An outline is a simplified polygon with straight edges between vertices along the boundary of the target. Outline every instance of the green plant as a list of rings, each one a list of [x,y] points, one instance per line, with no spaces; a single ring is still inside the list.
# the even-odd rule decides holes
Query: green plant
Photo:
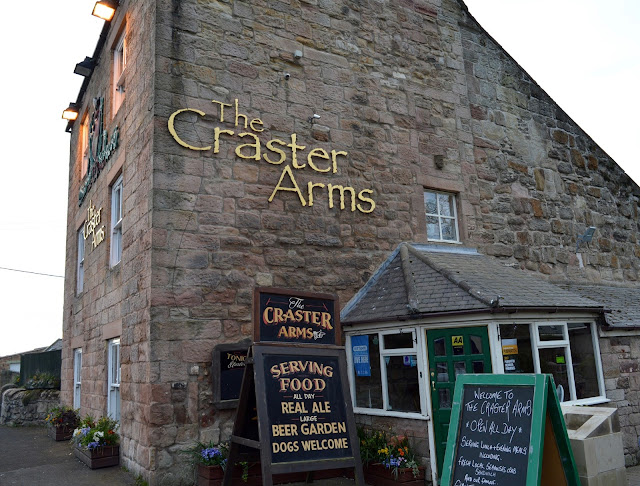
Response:
[[[226,468],[229,451],[229,447],[228,443],[214,444],[213,442],[205,443],[199,442],[195,447],[187,452],[192,458],[193,463],[208,466],[218,466],[225,470]],[[248,479],[248,472],[249,466],[247,462],[241,462],[237,463],[242,467],[242,480],[246,482]]]
[[[119,436],[117,432],[119,426],[118,422],[108,417],[101,417],[96,421],[90,415],[80,421],[80,426],[73,432],[73,441],[78,447],[91,450],[99,447],[108,446],[113,446],[119,444]]]
[[[51,373],[45,372],[36,372],[32,377],[28,379],[24,386],[27,389],[60,389],[60,378],[55,375]]]
[[[385,456],[380,452],[387,447],[387,440],[386,435],[383,431],[373,430],[370,431],[362,427],[358,427],[357,432],[360,443],[360,452],[363,465],[367,465],[371,463],[375,463],[382,462]]]
[[[411,448],[407,437],[395,435],[388,439],[384,432],[376,430],[369,431],[361,427],[357,430],[360,443],[360,450],[362,462],[365,466],[371,463],[381,463],[386,468],[391,470],[396,480],[401,469],[410,467],[415,478],[419,475],[419,464]]]
[[[141,476],[143,475],[139,475],[135,477],[135,486],[148,486],[148,482]]]
[[[57,406],[50,409],[45,420],[53,426],[66,426],[74,429],[78,426],[79,420],[78,411],[68,406]]]

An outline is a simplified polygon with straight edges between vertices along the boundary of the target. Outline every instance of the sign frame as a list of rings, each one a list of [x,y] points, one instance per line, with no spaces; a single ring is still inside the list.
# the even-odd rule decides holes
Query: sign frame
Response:
[[[555,390],[555,385],[551,375],[537,374],[484,374],[478,375],[468,374],[459,376],[456,382],[441,482],[441,486],[452,486],[458,453],[461,422],[463,414],[463,400],[465,386],[525,386],[532,387],[534,391],[533,397],[531,427],[529,441],[526,481],[520,484],[527,486],[537,486],[541,484],[565,484],[569,486],[580,486],[580,481],[573,456],[559,402]],[[545,459],[549,462],[549,471],[545,470]],[[554,455],[559,456],[560,462],[554,460]],[[550,483],[544,482],[551,479]]]
[[[296,472],[308,472],[331,469],[353,468],[356,486],[365,486],[356,426],[350,396],[345,349],[339,346],[299,345],[272,343],[259,343],[252,346],[249,352],[249,360],[246,367],[241,391],[240,402],[232,436],[227,466],[236,464],[240,454],[239,446],[244,446],[259,451],[262,474],[262,485],[273,486],[272,475]],[[272,445],[270,425],[268,414],[268,402],[267,385],[263,379],[265,371],[264,357],[270,355],[284,355],[303,358],[316,357],[334,357],[338,363],[338,369],[334,371],[334,376],[338,375],[344,402],[344,415],[347,428],[346,432],[351,448],[351,455],[343,457],[272,463]],[[249,438],[247,433],[250,421],[244,410],[254,394],[256,402],[258,438]],[[231,467],[227,467],[223,482],[224,486],[231,485]]]
[[[293,289],[276,287],[255,287],[253,295],[253,311],[254,333],[254,342],[259,343],[270,342],[274,342],[278,344],[284,344],[288,343],[293,344],[318,345],[319,344],[340,346],[342,333],[340,321],[340,311],[339,300],[336,294],[301,291]],[[262,294],[272,294],[278,296],[302,299],[310,299],[327,301],[332,306],[333,320],[332,324],[334,337],[330,342],[326,340],[322,343],[310,341],[311,342],[305,342],[298,340],[288,340],[282,339],[274,340],[264,336],[262,320],[263,309],[260,304]]]
[[[235,399],[222,399],[222,370],[220,365],[221,353],[243,351],[246,356],[251,345],[250,339],[246,339],[239,342],[220,344],[215,346],[212,355],[212,371],[213,393],[213,406],[217,409],[231,409],[237,407],[239,400],[239,396]],[[243,368],[246,368],[246,359]]]

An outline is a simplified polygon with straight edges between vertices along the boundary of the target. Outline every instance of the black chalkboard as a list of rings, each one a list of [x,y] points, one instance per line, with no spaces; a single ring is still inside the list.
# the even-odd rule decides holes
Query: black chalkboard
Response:
[[[534,386],[505,386],[469,385],[464,388],[460,423],[458,445],[454,462],[453,484],[485,484],[493,486],[512,486],[526,483],[533,411]]]
[[[341,336],[337,297],[332,294],[327,294],[304,292],[288,289],[259,287],[254,290],[254,341],[259,342],[270,342],[327,345],[339,345]]]
[[[351,440],[348,427],[345,396],[340,374],[340,367],[337,356],[310,356],[299,351],[290,353],[264,355],[263,375],[266,397],[266,412],[272,464],[287,462],[333,459],[353,456]]]
[[[442,486],[473,486],[477,485],[500,486],[538,486],[542,484],[576,486],[580,484],[559,403],[555,394],[555,386],[550,375],[537,374],[501,375],[484,374],[480,375],[462,375],[457,378],[441,482]]]
[[[282,344],[272,343],[261,343],[252,345],[250,350],[231,441],[228,464],[235,464],[239,457],[239,447],[244,446],[259,450],[263,485],[272,486],[272,474],[316,471],[330,469],[353,468],[356,486],[364,486],[364,482],[357,435],[348,386],[346,358],[344,347]],[[252,437],[247,428],[252,424],[248,417],[253,395],[257,410],[258,438]],[[232,475],[225,473],[223,484],[229,486]]]
[[[239,343],[218,345],[214,349],[212,367],[214,406],[220,409],[232,408],[236,406],[240,393],[244,370],[246,365],[247,352],[251,343],[245,340]]]

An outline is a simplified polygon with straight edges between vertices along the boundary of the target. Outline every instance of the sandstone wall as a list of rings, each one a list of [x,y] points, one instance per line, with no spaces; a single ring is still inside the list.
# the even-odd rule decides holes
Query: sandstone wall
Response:
[[[234,341],[251,334],[251,292],[254,285],[273,285],[339,293],[343,306],[400,241],[426,242],[423,189],[458,192],[462,243],[545,277],[635,283],[638,272],[638,188],[469,17],[457,1],[238,1],[203,2],[163,0],[158,2],[155,101],[156,129],[154,133],[151,346],[152,383],[151,424],[160,440],[153,468],[170,470],[183,462],[175,452],[189,445],[196,433],[200,439],[227,437],[232,414],[217,412],[211,404],[209,365],[214,344]],[[356,195],[365,188],[376,206],[358,198],[353,208],[348,195],[343,210],[336,195],[332,205],[328,184],[353,187]],[[593,223],[598,229],[594,243],[582,255],[582,267],[575,253],[576,236]],[[315,159],[316,170],[305,156],[317,148],[348,153],[337,157],[335,166],[323,159]],[[186,107],[194,111],[175,114],[174,126],[182,145],[169,132],[167,125],[171,115]],[[278,163],[278,151],[268,151],[268,142],[277,138],[287,160]],[[293,161],[293,144],[307,147],[298,149],[298,162]]]
[[[155,2],[120,2],[120,4],[83,99],[83,110],[93,113],[92,99],[102,95],[105,99],[104,126],[110,139],[117,124],[120,130],[119,145],[94,183],[81,206],[77,203],[81,181],[80,118],[75,124],[71,138],[71,145],[64,320],[63,380],[62,403],[71,406],[73,399],[73,348],[83,348],[82,395],[81,413],[101,416],[107,413],[107,339],[121,337],[121,446],[123,462],[131,471],[137,474],[150,467],[149,408],[149,383],[154,372],[149,365],[149,332],[150,312],[148,290],[151,284],[150,261],[150,220],[152,137],[154,128],[152,119],[154,75]],[[84,291],[76,296],[77,232],[87,217],[87,209],[90,200],[96,208],[102,208],[101,224],[105,226],[106,238],[96,248],[92,248],[89,239],[86,244]],[[122,261],[112,269],[109,265],[111,193],[110,188],[120,172],[123,176],[123,216]],[[127,50],[127,63],[125,71],[125,96],[123,104],[115,115],[112,108],[113,50],[121,32],[126,32]]]

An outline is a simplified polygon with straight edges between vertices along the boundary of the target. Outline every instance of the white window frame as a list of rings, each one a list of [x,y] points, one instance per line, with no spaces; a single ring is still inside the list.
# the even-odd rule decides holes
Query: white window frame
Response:
[[[82,364],[82,348],[76,348],[73,353],[74,379],[74,387],[73,404],[73,408],[79,409],[81,405],[81,386]]]
[[[546,321],[544,322],[534,322],[529,325],[532,349],[532,353],[535,373],[541,373],[539,350],[550,348],[563,348],[565,352],[567,371],[567,375],[569,383],[569,396],[565,390],[565,399],[562,403],[565,405],[588,405],[606,402],[607,400],[600,351],[597,334],[596,322],[580,321],[586,324],[590,324],[593,351],[595,356],[596,378],[600,395],[593,397],[578,399],[576,393],[573,365],[573,361],[568,332],[568,321]],[[561,326],[563,331],[562,339],[546,341],[541,341],[539,337],[539,330],[546,326]]]
[[[84,227],[77,231],[77,258],[76,281],[76,295],[80,295],[84,289],[84,270],[85,252],[85,248]]]
[[[121,375],[120,364],[120,338],[116,338],[108,341],[108,361],[107,365],[108,373],[108,386],[107,409],[107,414],[115,420],[120,420],[120,379]]]
[[[122,220],[123,212],[122,208],[123,204],[123,179],[121,174],[112,186],[111,197],[111,219],[110,242],[110,267],[112,268],[120,263],[122,256]]]
[[[460,243],[460,233],[459,222],[457,212],[457,195],[454,193],[424,189],[423,196],[423,200],[425,211],[425,224],[429,224],[426,221],[427,217],[437,217],[440,237],[439,239],[429,237],[428,232],[428,225],[426,229],[428,241],[434,242],[455,243]],[[440,203],[438,195],[444,195],[453,198],[453,216],[448,216],[441,214]],[[442,221],[443,219],[452,220],[455,231],[455,239],[442,239]],[[437,214],[427,212],[426,207],[426,194],[436,194],[436,207]]]
[[[117,113],[124,100],[125,94],[125,73],[127,57],[127,44],[124,30],[114,48],[113,59],[113,112],[113,117]]]
[[[365,330],[355,333],[351,333],[346,336],[346,342],[350,389],[354,413],[363,414],[422,419],[428,418],[423,373],[426,365],[424,361],[424,350],[421,333],[418,333],[416,328],[403,328],[390,330]],[[373,335],[378,334],[380,355],[380,374],[383,404],[383,408],[377,408],[357,407],[356,402],[356,379],[351,348],[351,337],[361,335]],[[389,409],[388,389],[386,364],[384,358],[388,356],[403,356],[405,355],[415,355],[417,360],[418,384],[420,396],[420,410],[416,412],[406,412]],[[411,333],[413,346],[410,348],[384,349],[384,335]]]

